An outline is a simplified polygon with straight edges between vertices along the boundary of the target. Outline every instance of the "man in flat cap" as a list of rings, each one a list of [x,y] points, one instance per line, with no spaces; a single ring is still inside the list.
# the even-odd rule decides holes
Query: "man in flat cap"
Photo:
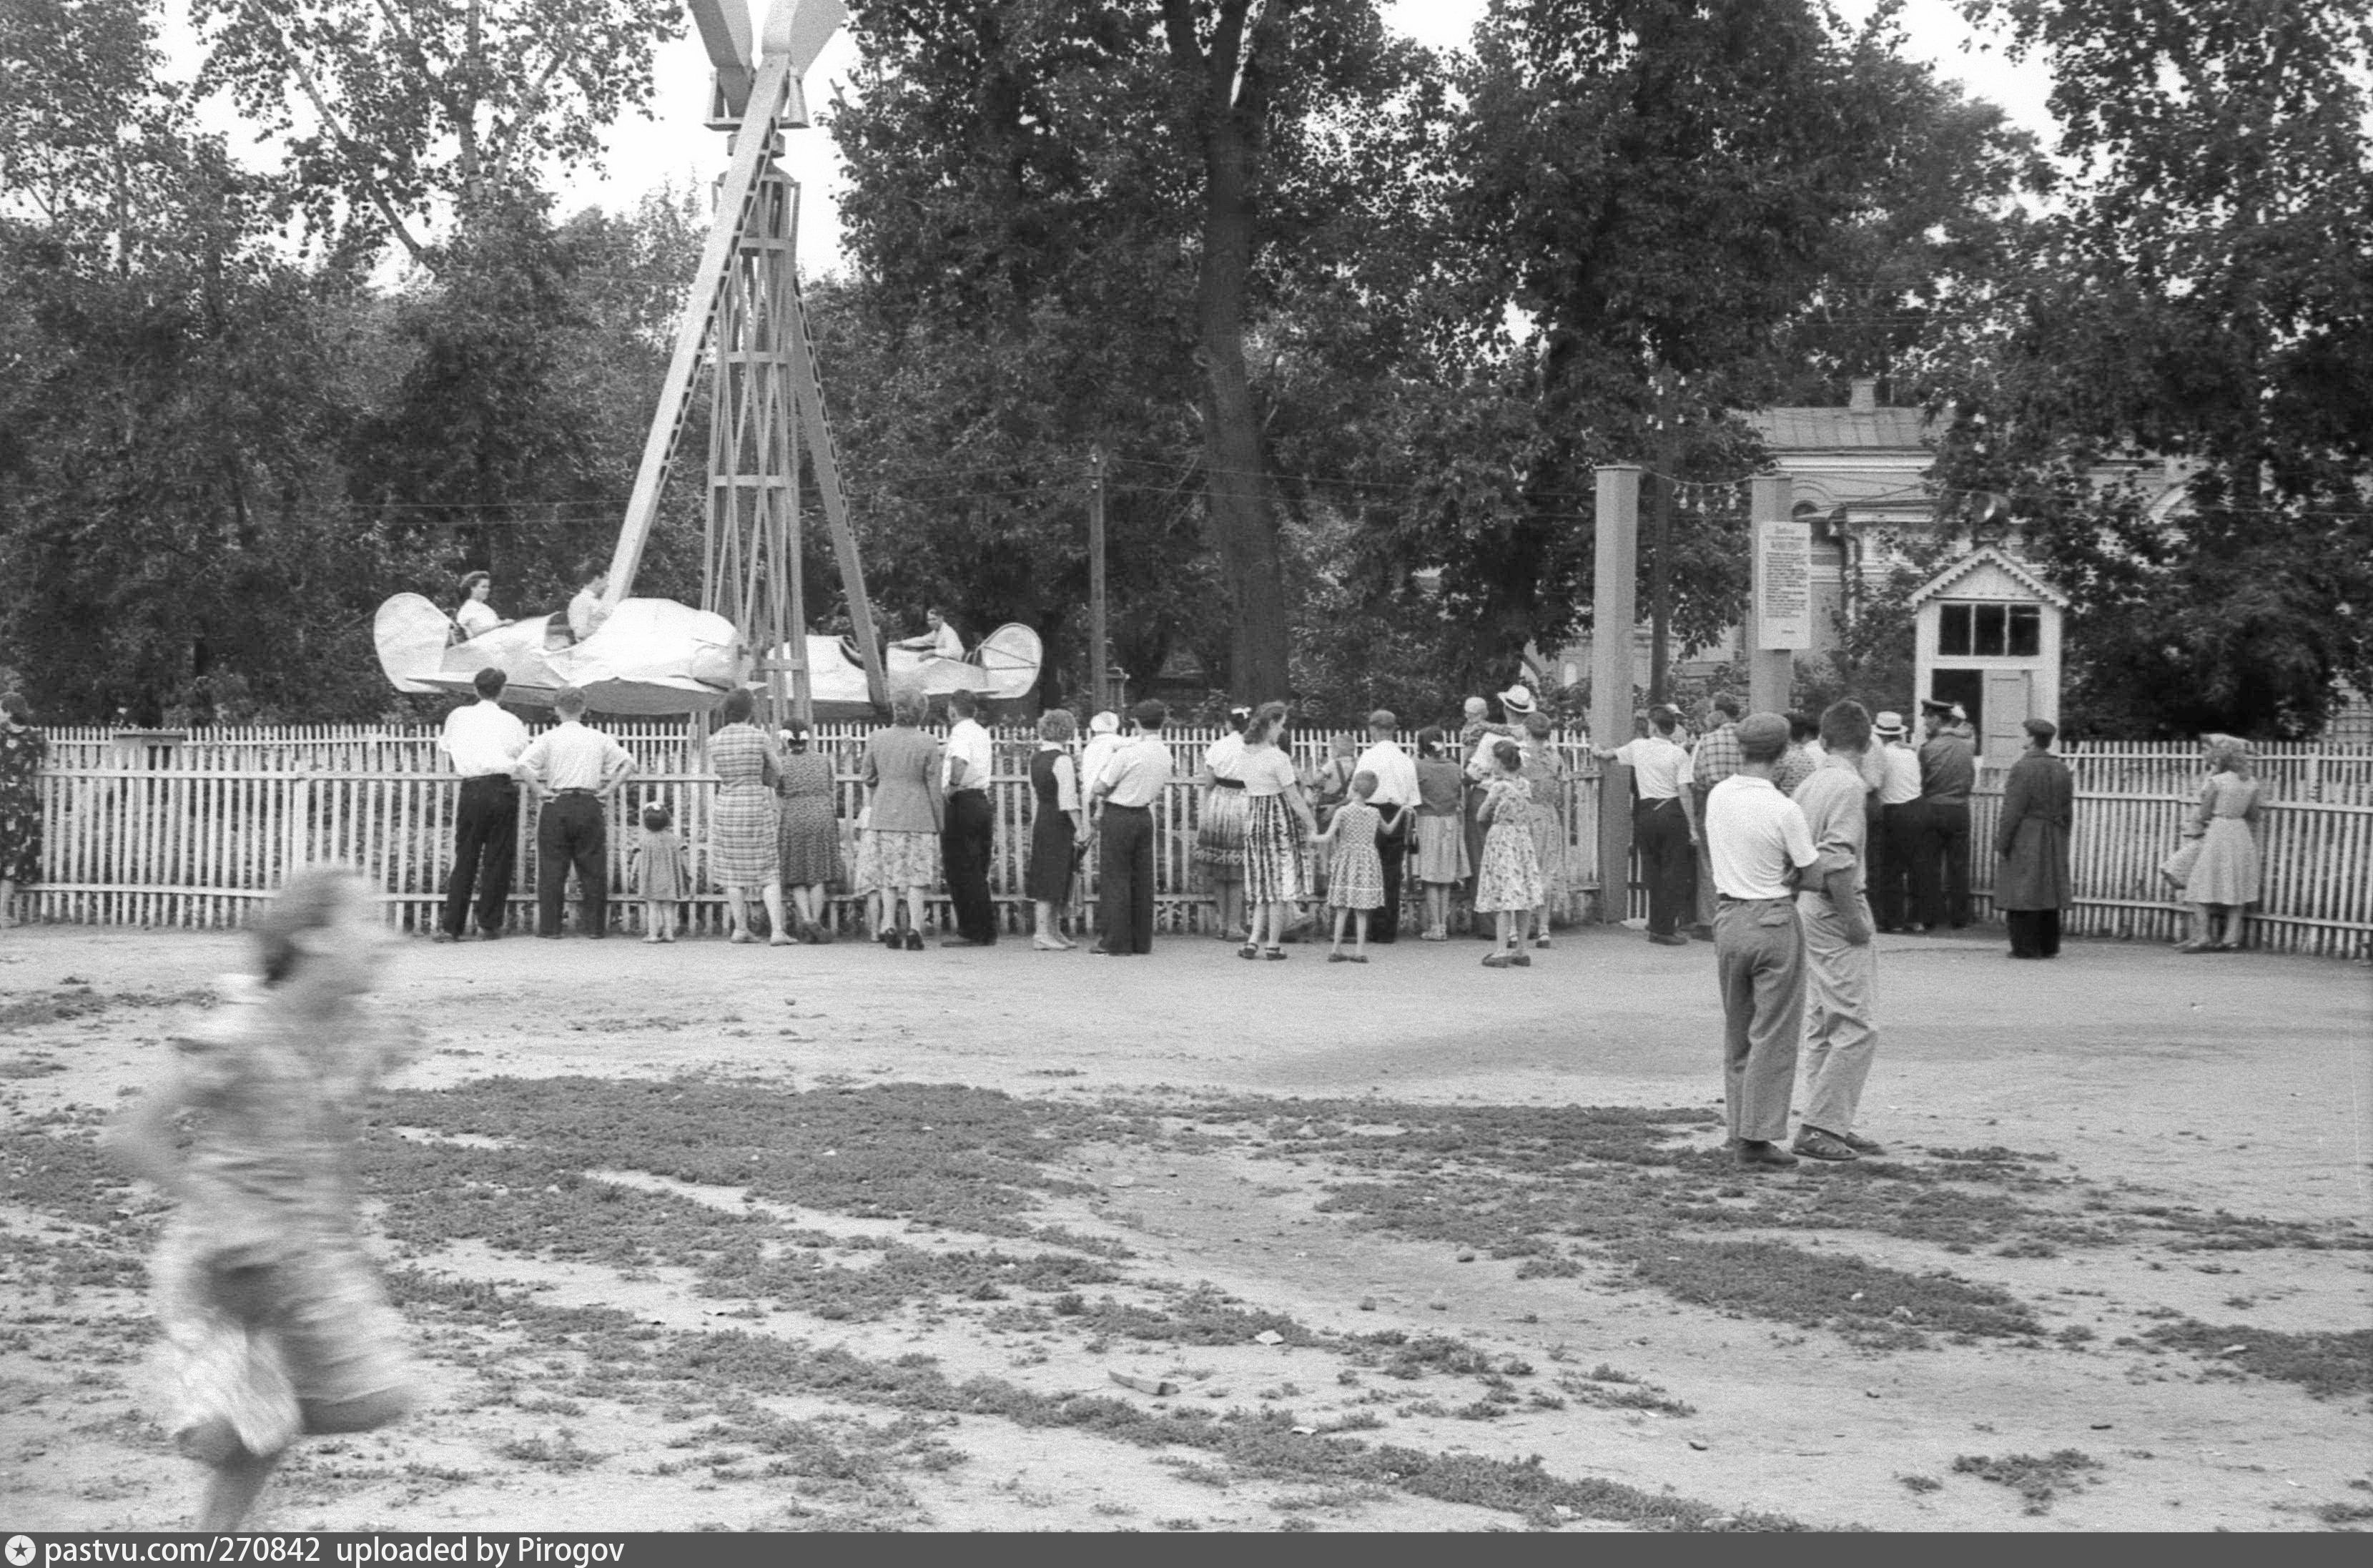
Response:
[[[1975,755],[1963,712],[1957,704],[1923,699],[1921,709],[1926,737],[1918,751],[1922,777],[1920,839],[1913,868],[1915,902],[1912,930],[1963,929],[1970,922],[1970,792],[1975,781]]]
[[[1714,932],[1718,983],[1724,1012],[1724,1065],[1727,1128],[1739,1166],[1750,1169],[1793,1166],[1798,1158],[1779,1145],[1786,1134],[1803,1034],[1806,983],[1803,936],[1795,895],[1802,874],[1820,862],[1806,817],[1795,802],[1778,791],[1772,778],[1790,737],[1785,717],[1759,711],[1735,725],[1739,766],[1709,792],[1704,821],[1705,857],[1717,891]]]

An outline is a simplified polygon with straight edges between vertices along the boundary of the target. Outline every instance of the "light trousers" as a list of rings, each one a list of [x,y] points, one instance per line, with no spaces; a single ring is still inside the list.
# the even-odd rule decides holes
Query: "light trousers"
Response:
[[[1858,946],[1845,941],[1843,920],[1825,893],[1801,892],[1797,905],[1806,960],[1807,1002],[1802,1062],[1806,1095],[1802,1125],[1835,1133],[1851,1132],[1879,1039],[1875,1024],[1876,948],[1869,941]],[[1872,915],[1865,896],[1856,894],[1857,909],[1867,930]]]
[[[1785,1137],[1804,1025],[1805,987],[1804,941],[1794,899],[1720,903],[1714,923],[1717,974],[1724,1014],[1724,1089],[1728,1132],[1733,1139],[1771,1142]]]

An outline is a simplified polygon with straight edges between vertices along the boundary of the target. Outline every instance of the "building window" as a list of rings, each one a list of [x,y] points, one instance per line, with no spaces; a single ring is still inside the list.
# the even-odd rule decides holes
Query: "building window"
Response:
[[[1976,657],[2037,657],[2040,651],[2040,611],[2039,606],[1993,603],[1946,603],[1941,606],[1937,649],[1940,656]]]
[[[2038,657],[2040,652],[2040,607],[2032,605],[2017,605],[2011,608],[2008,631],[2008,653],[2016,657]]]
[[[1971,626],[1973,606],[1966,603],[1948,603],[1942,605],[1937,650],[1941,656],[1968,656],[1971,651],[1972,636]]]

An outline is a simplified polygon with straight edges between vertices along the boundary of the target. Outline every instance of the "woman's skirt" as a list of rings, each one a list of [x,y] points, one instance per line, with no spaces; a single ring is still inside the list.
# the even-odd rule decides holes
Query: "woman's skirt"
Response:
[[[1291,902],[1305,897],[1308,893],[1298,821],[1281,795],[1259,795],[1249,799],[1246,819],[1245,850],[1245,882],[1246,900],[1256,904]]]
[[[1214,787],[1204,793],[1194,858],[1211,881],[1233,881],[1243,878],[1249,809],[1248,797],[1241,788]]]
[[[1043,810],[1034,824],[1025,887],[1030,899],[1059,907],[1070,899],[1076,864],[1075,833],[1070,814],[1061,811]]]
[[[1537,862],[1535,840],[1528,823],[1493,821],[1489,826],[1479,872],[1474,907],[1479,912],[1529,910],[1547,901],[1547,893]]]
[[[939,882],[941,860],[941,835],[928,831],[886,830],[876,828],[866,835],[872,847],[876,886],[884,891],[900,891],[912,887],[928,887]]]
[[[228,1254],[181,1215],[169,1223],[153,1264],[157,1311],[174,1394],[169,1424],[177,1434],[218,1421],[228,1423],[251,1453],[269,1455],[285,1449],[301,1431],[301,1401],[337,1404],[410,1390],[416,1374],[406,1352],[404,1330],[360,1244],[349,1237],[310,1238],[274,1249],[268,1259],[248,1249]],[[263,1298],[261,1318],[244,1316],[253,1303],[232,1304],[222,1293],[226,1268],[243,1270],[247,1293]]]
[[[777,801],[774,792],[762,787],[719,789],[714,798],[708,842],[709,876],[714,883],[728,887],[763,886],[777,882],[778,873]]]
[[[1419,814],[1415,819],[1415,837],[1418,881],[1427,883],[1451,884],[1463,883],[1473,872],[1466,840],[1466,825],[1460,816]]]
[[[2200,851],[2185,883],[2183,898],[2188,903],[2238,907],[2251,904],[2260,898],[2261,856],[2247,821],[2239,817],[2217,817],[2211,819],[2199,842]]]
[[[1537,802],[1532,804],[1529,825],[1535,847],[1535,855],[1543,890],[1542,903],[1563,891],[1565,850],[1562,821],[1554,807]]]
[[[781,801],[778,838],[781,883],[793,887],[827,885],[840,877],[839,826],[830,800],[812,793],[784,797]]]

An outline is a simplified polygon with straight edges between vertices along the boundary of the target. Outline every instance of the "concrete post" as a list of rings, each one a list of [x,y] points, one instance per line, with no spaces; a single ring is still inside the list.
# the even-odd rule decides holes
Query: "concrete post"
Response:
[[[1794,672],[1794,651],[1785,649],[1767,651],[1760,649],[1760,608],[1751,591],[1745,630],[1749,680],[1748,710],[1784,713],[1787,709]],[[1750,524],[1791,521],[1794,480],[1784,474],[1756,475],[1751,481]]]
[[[1637,537],[1642,469],[1621,463],[1596,469],[1596,549],[1590,722],[1593,743],[1601,747],[1619,746],[1631,738],[1633,697],[1633,637],[1636,621]],[[1631,768],[1607,763],[1600,790],[1597,840],[1599,881],[1598,919],[1604,923],[1619,923],[1629,912],[1631,854]]]

